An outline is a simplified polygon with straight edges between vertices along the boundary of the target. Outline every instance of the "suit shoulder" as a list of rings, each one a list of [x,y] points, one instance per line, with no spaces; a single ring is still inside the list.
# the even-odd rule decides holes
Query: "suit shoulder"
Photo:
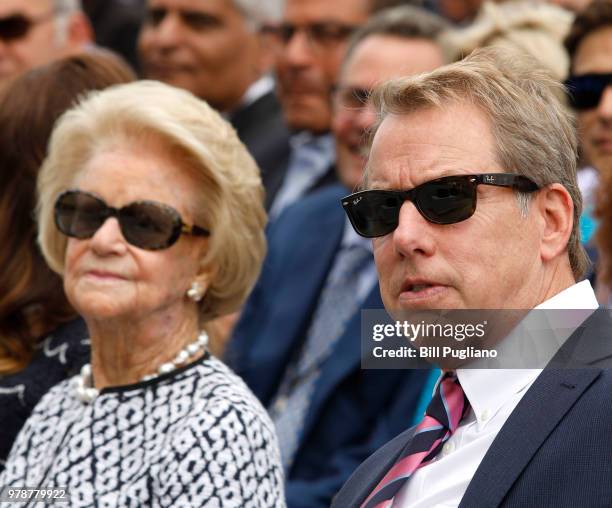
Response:
[[[281,215],[278,220],[290,221],[300,218],[312,217],[313,215],[335,213],[339,216],[344,215],[340,199],[348,194],[347,188],[340,184],[331,184],[306,196],[287,208]]]
[[[390,463],[395,460],[410,439],[414,430],[413,426],[400,434],[380,448],[363,462],[352,474],[338,493],[334,498],[332,503],[331,508],[341,508],[359,506],[380,480],[390,467]]]

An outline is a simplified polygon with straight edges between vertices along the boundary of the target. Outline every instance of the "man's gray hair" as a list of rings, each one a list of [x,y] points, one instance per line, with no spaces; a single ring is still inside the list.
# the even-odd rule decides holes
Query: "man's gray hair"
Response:
[[[232,0],[236,8],[241,11],[251,29],[256,30],[266,23],[274,23],[279,21],[282,17],[285,0]]]
[[[68,38],[69,20],[71,15],[82,10],[81,0],[52,0],[53,10],[56,14],[55,21],[55,43],[57,46],[61,46],[65,44]]]
[[[373,35],[390,36],[412,39],[425,39],[439,44],[441,36],[451,25],[443,18],[420,7],[406,5],[383,10],[369,19],[367,23],[357,30],[350,38],[344,58],[344,62],[347,62],[357,46],[365,39]]]
[[[497,159],[504,171],[521,174],[530,178],[541,187],[554,183],[560,183],[566,188],[573,201],[573,227],[568,243],[569,260],[576,280],[580,280],[588,269],[589,261],[580,242],[579,223],[582,206],[581,194],[576,181],[577,139],[573,118],[559,101],[556,94],[561,86],[528,55],[499,48],[478,49],[463,60],[422,75],[397,79],[384,84],[373,93],[372,100],[380,119],[373,132],[388,114],[408,114],[428,108],[441,108],[450,103],[467,102],[479,108],[489,119],[495,144]],[[367,169],[364,182],[367,186]]]

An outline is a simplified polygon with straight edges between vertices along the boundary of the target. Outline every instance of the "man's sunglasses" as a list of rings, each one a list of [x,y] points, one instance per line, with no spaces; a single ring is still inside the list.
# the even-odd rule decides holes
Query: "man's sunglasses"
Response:
[[[600,74],[595,73],[576,76],[572,76],[568,79],[564,83],[568,93],[570,104],[575,110],[585,110],[597,107],[600,101],[604,91],[607,86],[612,85],[612,73],[606,73]]]
[[[477,194],[477,186],[481,184],[508,187],[521,192],[530,193],[539,189],[538,185],[525,176],[505,173],[492,173],[472,175],[450,176],[429,181],[409,190],[367,190],[355,193],[340,200],[354,229],[359,235],[369,238],[383,236],[395,230],[399,222],[400,209],[406,200],[413,202],[420,214],[428,221],[437,224],[451,224],[460,222],[472,216],[476,210]]]
[[[197,236],[210,236],[210,231],[195,225],[191,226],[184,224],[180,215],[174,208],[161,203],[150,201],[139,201],[131,203],[119,209],[110,207],[100,198],[87,192],[75,190],[68,190],[59,195],[55,204],[54,215],[56,226],[65,235],[80,239],[90,239],[109,217],[114,217],[118,220],[122,234],[127,242],[139,248],[150,250],[158,250],[168,248],[178,240],[181,234],[187,234]]]
[[[56,15],[58,11],[52,11],[37,17],[28,17],[25,15],[20,13],[11,15],[6,17],[0,17],[0,40],[7,42],[18,40],[26,36],[34,25],[41,23],[50,19]]]

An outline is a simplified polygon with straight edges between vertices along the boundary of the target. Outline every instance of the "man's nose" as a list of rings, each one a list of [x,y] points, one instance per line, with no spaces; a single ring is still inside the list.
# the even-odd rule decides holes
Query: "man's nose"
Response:
[[[425,256],[430,256],[434,254],[436,249],[436,244],[432,229],[435,225],[426,220],[420,213],[411,201],[405,201],[400,210],[398,224],[397,228],[392,232],[392,239],[395,250],[399,255],[404,257]]]
[[[612,85],[608,85],[604,90],[598,105],[597,110],[598,116],[605,121],[612,122]]]
[[[121,254],[125,252],[127,248],[127,242],[122,234],[119,222],[115,217],[110,217],[104,222],[91,238],[91,247],[96,253],[100,255]]]
[[[294,66],[302,66],[309,65],[315,57],[312,49],[312,45],[308,35],[304,30],[295,29],[297,30],[295,31],[285,45],[282,56],[287,63]]]
[[[156,27],[151,28],[151,40],[160,46],[167,47],[177,45],[182,39],[185,29],[178,13],[168,12]]]

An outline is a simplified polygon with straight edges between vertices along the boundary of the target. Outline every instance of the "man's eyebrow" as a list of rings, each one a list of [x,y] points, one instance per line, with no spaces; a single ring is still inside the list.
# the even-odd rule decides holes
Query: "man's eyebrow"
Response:
[[[393,190],[392,186],[385,182],[373,181],[375,182],[364,182],[363,189],[364,190]]]

